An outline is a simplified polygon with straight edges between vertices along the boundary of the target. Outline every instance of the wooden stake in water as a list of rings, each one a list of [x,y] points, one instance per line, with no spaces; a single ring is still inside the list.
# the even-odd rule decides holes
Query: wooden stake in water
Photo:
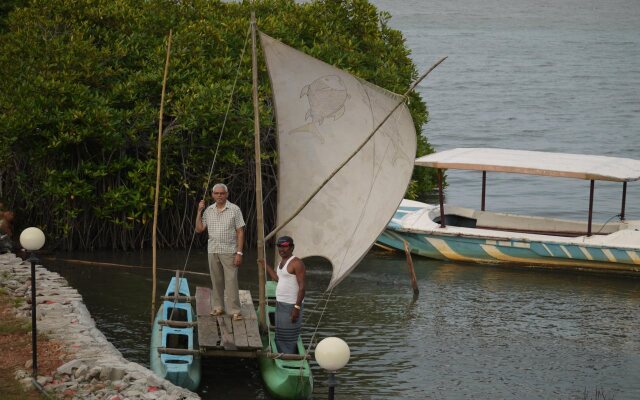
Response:
[[[408,242],[404,239],[404,245],[407,262],[409,269],[410,278],[412,287],[413,289],[414,297],[417,297],[419,293],[419,290],[417,285],[417,281],[414,268],[410,251]]]

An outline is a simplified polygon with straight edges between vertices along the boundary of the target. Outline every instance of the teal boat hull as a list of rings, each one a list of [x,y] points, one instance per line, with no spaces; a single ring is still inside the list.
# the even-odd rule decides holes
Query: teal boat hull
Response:
[[[313,391],[313,378],[308,360],[287,360],[270,358],[264,354],[258,357],[259,365],[263,381],[269,393],[274,397],[278,399],[288,400],[309,399]],[[262,335],[263,347],[273,353],[278,353],[275,341],[275,332],[273,325],[275,318],[275,306],[267,305],[266,310],[268,316],[267,321],[268,328],[268,333]],[[267,298],[272,299],[271,303],[275,303],[275,282],[269,281],[266,286]],[[305,354],[305,349],[301,337],[299,337],[297,343],[298,354]]]
[[[377,243],[383,247],[404,251],[404,241],[408,243],[411,253],[434,259],[477,263],[508,264],[554,268],[585,270],[614,273],[635,274],[640,273],[640,242],[634,246],[614,241],[616,235],[637,234],[637,232],[620,232],[609,235],[611,240],[583,237],[566,237],[538,234],[515,233],[458,225],[441,228],[435,223],[428,224],[423,228],[415,224],[405,223],[417,213],[431,212],[436,214],[435,207],[423,203],[404,201],[401,205],[383,233],[377,238]]]
[[[169,320],[171,313],[174,312],[174,320],[189,322],[194,322],[194,313],[191,303],[176,303],[164,300],[156,315],[152,329],[150,356],[150,369],[158,376],[186,389],[193,391],[197,390],[201,379],[201,358],[196,355],[184,355],[162,354],[158,352],[158,348],[177,348],[189,350],[197,349],[194,327],[178,328],[158,324],[162,320]],[[182,278],[180,283],[179,296],[190,296],[186,278]],[[173,296],[176,278],[172,278],[165,296]]]

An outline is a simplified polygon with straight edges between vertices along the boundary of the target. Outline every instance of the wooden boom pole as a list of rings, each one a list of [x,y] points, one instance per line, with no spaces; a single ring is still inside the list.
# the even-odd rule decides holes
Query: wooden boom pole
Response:
[[[170,30],[167,43],[166,57],[164,71],[162,86],[159,119],[159,123],[157,143],[157,157],[156,180],[154,199],[154,208],[152,234],[152,278],[153,282],[152,291],[151,314],[150,322],[153,324],[155,309],[157,278],[157,226],[159,202],[160,177],[161,167],[161,150],[163,127],[163,110],[169,64],[172,35],[172,31]]]

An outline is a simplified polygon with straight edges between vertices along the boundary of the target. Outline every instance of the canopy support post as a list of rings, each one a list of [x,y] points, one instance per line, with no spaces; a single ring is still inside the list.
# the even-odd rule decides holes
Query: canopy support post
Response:
[[[482,192],[481,207],[481,211],[485,211],[485,207],[486,189],[486,171],[482,171]]]
[[[594,195],[595,181],[591,179],[590,184],[590,193],[589,206],[588,225],[588,229],[587,236],[591,236],[592,234],[592,221],[593,205]]]
[[[443,184],[443,174],[442,169],[438,169],[438,185],[439,195],[440,217],[440,226],[441,228],[445,228],[445,218],[444,205]]]
[[[625,207],[626,199],[627,183],[625,180],[623,183],[622,202],[621,207],[620,220],[623,221],[625,220]]]

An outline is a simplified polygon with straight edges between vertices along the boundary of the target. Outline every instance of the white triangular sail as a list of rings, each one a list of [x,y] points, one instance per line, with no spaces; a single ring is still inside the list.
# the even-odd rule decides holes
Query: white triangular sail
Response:
[[[290,217],[317,189],[366,139],[400,101],[402,97],[367,82],[285,45],[261,32],[260,37],[272,85],[278,128],[278,146],[279,156],[277,221],[279,225]],[[407,107],[403,103],[354,158],[349,161],[277,235],[290,235],[295,241],[295,253],[297,257],[321,256],[332,262],[333,272],[329,288],[334,287],[356,266],[382,232],[403,198],[413,170],[416,147],[416,134],[414,124]]]

